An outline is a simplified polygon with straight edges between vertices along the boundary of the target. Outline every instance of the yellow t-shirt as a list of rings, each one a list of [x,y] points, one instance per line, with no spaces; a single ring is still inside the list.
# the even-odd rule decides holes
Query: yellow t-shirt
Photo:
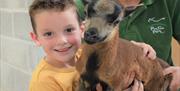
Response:
[[[71,68],[67,68],[59,69],[61,68],[54,67],[46,62],[43,58],[33,73],[31,83],[30,81],[30,86],[29,91],[73,91],[74,88],[76,83],[77,83],[79,76],[78,72],[76,71],[75,67]]]

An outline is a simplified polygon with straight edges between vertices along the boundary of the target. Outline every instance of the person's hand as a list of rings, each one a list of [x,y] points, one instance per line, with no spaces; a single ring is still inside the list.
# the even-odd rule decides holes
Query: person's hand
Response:
[[[128,85],[132,83],[134,79],[134,85],[133,85],[130,87],[129,88],[127,87],[128,88],[122,91],[144,91],[144,87],[141,81],[136,80],[134,77],[135,77],[135,73],[131,72],[133,73],[129,73],[127,78],[129,79],[125,82],[125,85]],[[96,90],[99,91],[103,91],[102,87],[99,82],[96,86]]]
[[[144,91],[144,87],[141,81],[139,81],[135,79],[134,84],[133,86],[123,91]]]
[[[173,77],[170,85],[170,91],[177,91],[180,87],[180,67],[178,67],[172,66],[167,68],[163,71],[164,75],[171,74],[172,74]]]
[[[132,85],[132,90],[130,91],[144,91],[144,87],[141,81],[135,80],[135,82],[133,86]]]
[[[122,91],[144,91],[144,87],[141,81],[139,81],[135,79],[134,84],[134,85],[125,90]],[[99,91],[103,91],[103,90],[100,84],[97,84],[96,86],[96,90]]]
[[[96,86],[96,90],[99,91],[103,91],[102,87],[99,82]]]
[[[154,60],[156,57],[156,53],[154,49],[149,45],[148,44],[139,42],[131,41],[132,43],[142,48],[143,50],[144,56],[146,56],[152,60]]]

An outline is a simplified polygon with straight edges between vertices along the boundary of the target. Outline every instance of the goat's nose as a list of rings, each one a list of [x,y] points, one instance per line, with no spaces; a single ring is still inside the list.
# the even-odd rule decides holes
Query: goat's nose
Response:
[[[90,38],[94,38],[98,37],[98,33],[96,28],[90,28],[85,32],[84,37]]]
[[[91,43],[95,43],[98,39],[98,33],[97,28],[89,28],[84,34],[84,38],[86,42]]]

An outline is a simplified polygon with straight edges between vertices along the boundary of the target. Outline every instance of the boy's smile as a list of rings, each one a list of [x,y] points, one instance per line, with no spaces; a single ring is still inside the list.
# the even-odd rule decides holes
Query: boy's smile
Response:
[[[74,51],[75,47],[74,49],[73,45],[69,45],[69,46],[58,48],[54,48],[54,50],[57,54],[57,55],[61,56],[60,55],[65,57],[66,56],[70,54]]]
[[[71,46],[67,47],[58,49],[54,49],[55,51],[60,52],[66,52],[71,48],[73,47]]]

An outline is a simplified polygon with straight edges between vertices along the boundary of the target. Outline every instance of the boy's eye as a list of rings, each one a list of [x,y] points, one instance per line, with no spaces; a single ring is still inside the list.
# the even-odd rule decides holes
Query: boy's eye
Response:
[[[64,31],[69,32],[71,32],[75,29],[71,28],[68,28]]]
[[[48,37],[53,35],[53,33],[51,32],[47,32],[43,34],[45,35],[43,36]]]

